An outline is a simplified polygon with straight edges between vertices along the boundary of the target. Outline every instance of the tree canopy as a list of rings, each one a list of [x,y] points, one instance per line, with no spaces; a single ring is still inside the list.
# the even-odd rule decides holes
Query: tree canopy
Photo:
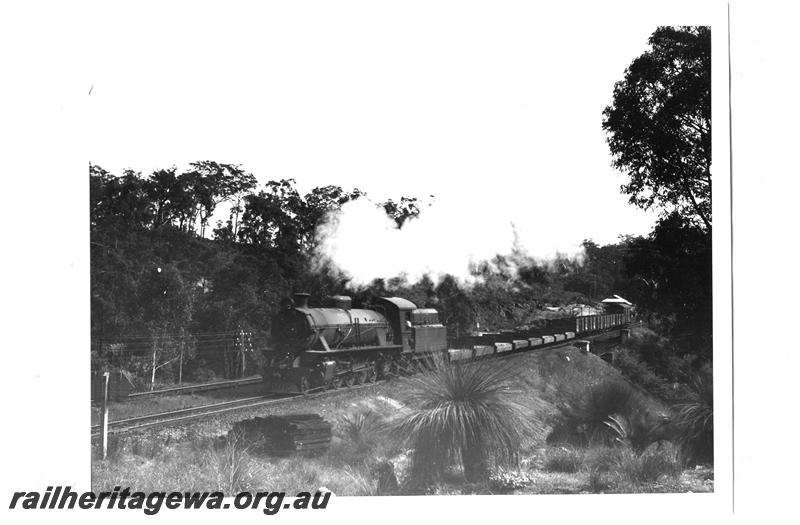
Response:
[[[174,166],[156,170],[148,175],[130,169],[117,176],[96,165],[90,165],[91,312],[94,359],[103,362],[113,362],[143,376],[142,370],[159,367],[158,380],[169,377],[177,355],[186,360],[190,376],[213,369],[228,374],[230,365],[221,361],[241,329],[264,335],[269,329],[272,310],[282,298],[296,290],[310,290],[316,302],[327,296],[345,292],[345,284],[332,272],[320,271],[315,252],[317,229],[328,213],[365,194],[357,189],[347,190],[333,184],[314,188],[303,195],[292,179],[270,180],[258,189],[255,177],[239,166],[212,161],[198,161],[181,170]],[[419,213],[413,197],[400,196],[400,206],[387,208],[386,203],[375,204],[399,224]],[[221,202],[230,202],[228,221],[218,220],[210,233],[208,226]]]
[[[648,39],[650,48],[632,62],[614,88],[612,105],[605,108],[602,126],[607,133],[614,166],[627,174],[630,180],[621,188],[633,204],[643,208],[659,207],[663,214],[649,237],[629,239],[622,255],[630,297],[641,307],[660,316],[668,334],[685,350],[710,359],[712,334],[711,153],[711,54],[710,31],[708,27],[659,27]]]
[[[711,230],[711,52],[710,28],[702,27],[659,27],[649,38],[650,49],[634,60],[626,70],[623,79],[615,84],[612,104],[604,109],[603,129],[608,133],[607,140],[614,158],[613,166],[627,173],[631,180],[621,188],[630,198],[630,202],[645,209],[655,206],[661,207],[666,214],[676,210],[683,216],[696,221],[707,230]]]

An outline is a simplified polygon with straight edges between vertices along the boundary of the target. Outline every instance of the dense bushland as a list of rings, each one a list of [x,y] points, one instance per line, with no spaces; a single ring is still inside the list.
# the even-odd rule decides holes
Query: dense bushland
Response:
[[[595,302],[614,292],[650,307],[643,310],[661,320],[666,334],[682,330],[681,318],[660,311],[641,275],[658,273],[686,254],[646,256],[662,244],[661,237],[621,239],[617,244],[602,246],[586,240],[583,261],[560,258],[542,264],[516,252],[473,266],[476,284],[469,286],[448,275],[436,282],[427,277],[413,284],[398,276],[388,276],[363,287],[353,287],[341,272],[329,271],[314,258],[315,230],[327,213],[354,199],[364,198],[364,192],[331,186],[319,187],[301,196],[292,180],[270,181],[258,189],[254,177],[237,166],[206,161],[193,164],[182,174],[174,167],[145,176],[129,170],[117,177],[97,166],[90,166],[91,296],[92,347],[94,367],[121,367],[133,373],[140,385],[232,377],[257,370],[262,349],[268,347],[271,316],[281,299],[297,290],[309,291],[317,305],[334,293],[353,295],[355,305],[366,305],[373,296],[402,295],[420,305],[438,308],[452,338],[468,334],[478,327],[500,329],[533,323],[539,316],[570,315],[569,309],[559,313],[544,311],[543,307]],[[422,213],[411,197],[379,204],[400,226]],[[223,202],[229,207],[229,217],[212,228],[210,222]],[[673,294],[684,293],[679,286]]]

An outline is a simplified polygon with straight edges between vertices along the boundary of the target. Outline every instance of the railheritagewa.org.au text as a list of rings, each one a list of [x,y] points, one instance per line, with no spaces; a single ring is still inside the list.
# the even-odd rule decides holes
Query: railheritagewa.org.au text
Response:
[[[117,486],[111,492],[75,492],[68,486],[48,486],[45,491],[14,492],[9,505],[10,509],[40,510],[45,509],[101,509],[140,510],[149,515],[157,514],[163,509],[175,510],[180,509],[220,509],[261,510],[264,514],[273,515],[282,509],[315,510],[326,508],[330,500],[331,492],[301,492],[289,497],[292,501],[286,501],[287,496],[286,492],[241,492],[232,497],[232,502],[226,501],[222,492],[151,492],[147,493]]]

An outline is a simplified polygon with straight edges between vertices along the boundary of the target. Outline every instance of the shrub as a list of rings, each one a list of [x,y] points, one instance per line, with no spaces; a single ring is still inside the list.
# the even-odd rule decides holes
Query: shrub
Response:
[[[364,473],[353,471],[350,467],[345,467],[344,472],[347,477],[352,481],[356,494],[364,496],[371,496],[382,495],[379,491],[377,481],[368,477]]]
[[[695,401],[674,406],[674,413],[673,424],[677,432],[677,443],[680,448],[683,459],[687,462],[706,462],[713,463],[714,444],[713,439],[713,384],[710,372],[706,371],[704,374],[696,376],[693,381],[693,387],[696,397]]]
[[[379,462],[373,466],[370,473],[376,479],[375,488],[375,495],[390,495],[398,492],[399,486],[394,466],[391,462],[385,460]]]
[[[584,453],[576,449],[558,447],[550,450],[547,454],[544,465],[545,470],[554,472],[573,473],[578,472],[584,464]]]
[[[633,390],[626,384],[620,381],[612,381],[599,384],[593,387],[585,397],[574,406],[565,406],[561,407],[563,419],[562,423],[556,427],[548,438],[549,442],[554,443],[558,440],[579,445],[602,444],[612,444],[617,436],[607,424],[611,416],[630,414],[634,409],[636,400]]]
[[[336,423],[336,433],[346,441],[354,448],[356,452],[362,454],[373,450],[377,444],[385,425],[382,417],[373,410],[366,409],[341,416]]]
[[[618,414],[610,416],[604,423],[614,432],[616,442],[632,448],[636,453],[640,453],[653,443],[671,438],[668,416],[657,414],[655,415],[641,408],[633,410],[628,416]]]
[[[453,364],[437,361],[429,372],[412,377],[412,404],[417,407],[399,423],[398,434],[414,449],[411,476],[415,483],[427,485],[439,478],[450,464],[460,465],[467,481],[487,481],[489,463],[503,464],[515,459],[525,436],[528,426],[523,409],[514,399],[515,390],[512,383],[515,373],[509,364],[485,361],[465,364]]]
[[[652,394],[662,399],[671,400],[675,398],[676,394],[673,388],[673,383],[655,373],[653,369],[641,359],[635,351],[628,349],[620,349],[615,355],[614,365],[628,378],[635,384],[640,386]]]
[[[666,446],[652,446],[639,455],[629,448],[620,450],[615,470],[621,478],[631,483],[643,483],[656,481],[663,475],[675,477],[681,473],[681,463],[674,448]]]
[[[584,459],[584,463],[588,469],[603,472],[608,472],[615,469],[620,459],[623,449],[619,447],[597,446],[589,449],[585,452]]]
[[[625,348],[620,348],[615,355],[614,365],[629,379],[649,392],[666,401],[676,402],[685,400],[691,393],[687,385],[692,375],[691,371],[698,357],[691,354],[679,356],[679,350],[666,339],[647,329],[638,328],[632,331],[631,338]]]
[[[533,483],[533,479],[528,474],[498,468],[491,473],[489,479],[489,487],[493,492],[500,493],[508,493],[518,489],[524,488]]]
[[[601,493],[608,489],[610,485],[607,480],[604,471],[599,468],[587,468],[587,489],[593,493]]]
[[[631,402],[633,398],[633,391],[628,385],[620,381],[613,381],[602,383],[594,387],[581,406],[580,409],[583,420],[589,422],[601,422],[606,420],[609,415],[614,414],[627,414],[631,407]]]

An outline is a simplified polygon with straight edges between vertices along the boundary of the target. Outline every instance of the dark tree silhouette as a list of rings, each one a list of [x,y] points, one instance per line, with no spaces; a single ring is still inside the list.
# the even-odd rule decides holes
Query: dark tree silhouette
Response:
[[[417,198],[402,197],[399,203],[391,199],[383,203],[379,204],[385,210],[386,214],[396,222],[398,228],[402,228],[406,221],[419,217],[420,212],[419,203]]]
[[[608,143],[614,157],[613,166],[626,172],[631,178],[621,189],[630,196],[630,202],[645,209],[656,205],[663,208],[666,214],[676,211],[695,220],[710,232],[711,224],[711,43],[709,27],[660,27],[649,38],[650,49],[634,60],[625,72],[625,78],[615,85],[613,103],[604,110],[603,128],[608,134]]]
[[[239,237],[242,242],[263,246],[278,248],[288,253],[295,253],[302,250],[308,251],[314,246],[316,229],[328,212],[338,209],[348,201],[358,198],[364,194],[357,189],[348,192],[337,186],[332,185],[314,188],[307,194],[303,196],[296,190],[294,179],[284,179],[279,181],[271,181],[266,184],[267,191],[247,195],[244,199],[244,211]]]
[[[256,180],[253,175],[244,171],[237,165],[228,164],[211,161],[201,161],[190,164],[191,170],[181,176],[187,179],[194,201],[197,216],[200,220],[200,236],[204,237],[207,224],[215,209],[219,203],[233,199],[255,188]]]

